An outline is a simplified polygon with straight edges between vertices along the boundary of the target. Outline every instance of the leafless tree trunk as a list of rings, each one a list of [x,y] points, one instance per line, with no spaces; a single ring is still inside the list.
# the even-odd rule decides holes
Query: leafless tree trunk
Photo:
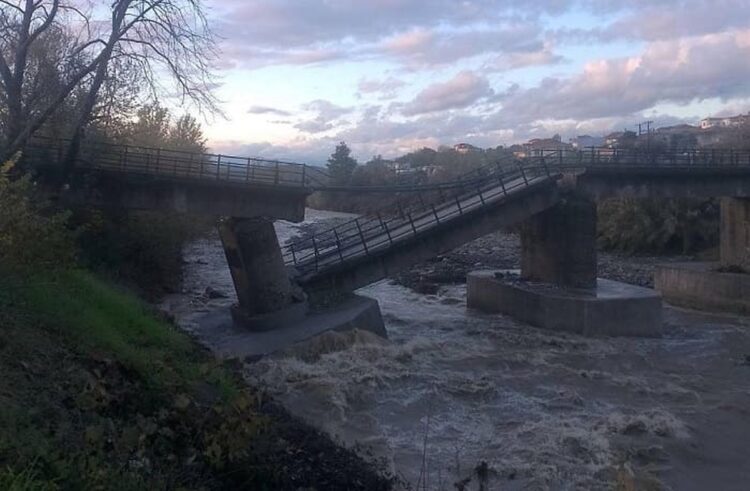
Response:
[[[51,117],[75,90],[85,88],[66,164],[67,171],[72,166],[86,125],[90,120],[102,86],[107,79],[112,60],[125,58],[142,73],[151,95],[175,92],[164,85],[171,82],[184,99],[196,104],[201,111],[216,112],[215,100],[212,93],[213,80],[209,64],[214,55],[214,41],[199,0],[99,0],[88,13],[78,9],[76,0],[0,0],[0,79],[3,97],[8,109],[4,148],[0,157],[11,155],[22,148],[30,137]],[[24,88],[29,82],[26,72],[29,49],[54,25],[72,31],[77,29],[76,44],[69,49],[67,55],[81,59],[62,77],[64,81],[44,105],[30,112],[24,99]],[[109,14],[106,21],[96,17],[105,11]]]

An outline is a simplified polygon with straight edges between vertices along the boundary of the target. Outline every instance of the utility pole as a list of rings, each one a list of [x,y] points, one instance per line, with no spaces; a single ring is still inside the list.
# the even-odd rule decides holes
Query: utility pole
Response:
[[[650,150],[651,134],[651,125],[655,122],[651,121],[647,121],[638,123],[638,136],[643,135],[643,128],[645,127],[646,131],[647,141],[647,152],[651,151]]]

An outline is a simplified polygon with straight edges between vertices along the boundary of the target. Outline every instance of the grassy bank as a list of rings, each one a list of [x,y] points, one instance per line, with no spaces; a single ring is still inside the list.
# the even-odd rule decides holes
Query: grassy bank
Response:
[[[187,337],[149,310],[140,300],[82,270],[40,274],[0,273],[0,481],[0,490],[113,489],[388,489],[390,484],[359,458],[307,426],[295,420],[257,391],[246,387],[230,366],[218,364]]]

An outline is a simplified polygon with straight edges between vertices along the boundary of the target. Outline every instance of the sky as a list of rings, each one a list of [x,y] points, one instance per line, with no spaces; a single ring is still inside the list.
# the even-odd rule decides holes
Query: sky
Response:
[[[206,133],[213,151],[322,164],[340,140],[346,142],[361,162],[375,156],[394,157],[425,146],[453,145],[464,142],[485,148],[559,134],[565,139],[581,134],[601,135],[651,119],[658,126],[698,122],[702,117],[743,113],[750,111],[750,0],[512,0],[206,0],[213,28],[220,39],[220,54],[216,62],[220,84],[216,93],[225,116],[207,121]]]

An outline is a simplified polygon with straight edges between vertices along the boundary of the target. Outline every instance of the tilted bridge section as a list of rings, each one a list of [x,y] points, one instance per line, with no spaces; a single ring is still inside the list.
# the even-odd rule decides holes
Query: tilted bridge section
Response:
[[[565,184],[596,199],[615,196],[646,197],[750,197],[750,152],[730,150],[699,150],[654,154],[641,151],[603,148],[590,148],[581,151],[555,150],[543,151],[524,159],[512,159],[479,169],[459,179],[462,184],[447,195],[431,193],[432,200],[424,200],[419,193],[420,202],[413,206],[393,205],[363,217],[291,242],[283,247],[284,262],[295,272],[297,282],[311,290],[337,289],[350,291],[387,277],[422,261],[445,253],[463,244],[504,227],[517,224],[557,204],[561,195],[559,182],[565,174],[573,179]]]

